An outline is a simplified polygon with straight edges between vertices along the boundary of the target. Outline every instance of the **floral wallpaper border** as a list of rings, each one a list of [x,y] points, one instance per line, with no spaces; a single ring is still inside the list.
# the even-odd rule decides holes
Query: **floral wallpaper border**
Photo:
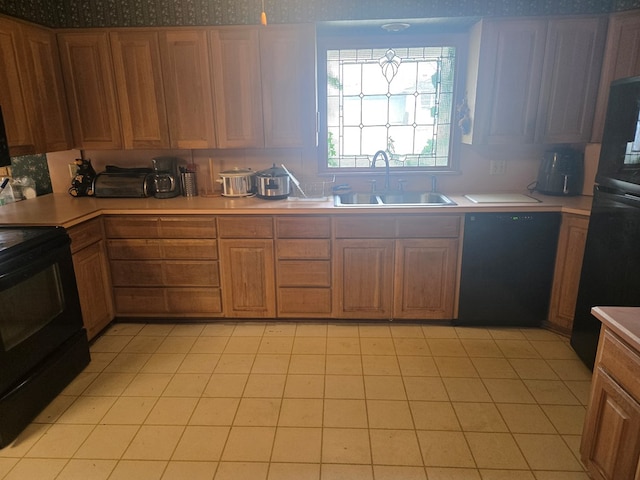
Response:
[[[0,0],[0,12],[54,28],[126,27],[133,26],[174,26],[248,24],[259,24],[262,0]],[[265,0],[265,8],[270,23],[291,23],[345,20],[390,19],[478,16],[520,16],[605,13],[640,8],[640,0],[372,0]]]

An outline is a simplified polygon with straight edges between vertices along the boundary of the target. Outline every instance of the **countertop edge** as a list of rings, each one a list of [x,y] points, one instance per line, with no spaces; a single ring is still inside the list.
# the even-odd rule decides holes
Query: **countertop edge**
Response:
[[[264,200],[248,197],[235,198],[223,197],[177,197],[172,199],[138,198],[116,198],[72,197],[66,194],[49,194],[32,199],[5,205],[0,207],[0,225],[58,225],[68,228],[101,215],[140,214],[182,215],[229,215],[260,215],[321,214],[341,215],[414,213],[427,214],[460,214],[476,212],[560,212],[586,216],[590,216],[591,197],[564,197],[536,196],[540,203],[487,203],[475,204],[462,195],[448,195],[457,205],[428,207],[420,206],[345,206],[335,207],[332,197],[323,201]]]
[[[640,351],[640,307],[619,307],[615,306],[611,307],[601,306],[592,308],[591,313],[605,325],[617,334],[621,338],[635,349]]]

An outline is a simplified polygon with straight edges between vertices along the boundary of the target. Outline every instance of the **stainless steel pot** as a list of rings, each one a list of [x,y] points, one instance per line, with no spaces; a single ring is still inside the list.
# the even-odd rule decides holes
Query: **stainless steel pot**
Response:
[[[257,172],[256,175],[256,192],[258,197],[266,199],[283,199],[288,197],[290,193],[290,178],[287,172],[274,164],[271,168]]]
[[[255,194],[255,184],[254,179],[256,173],[249,169],[240,169],[236,168],[231,170],[220,172],[219,176],[221,177],[219,181],[222,185],[222,196],[236,197],[249,196]]]

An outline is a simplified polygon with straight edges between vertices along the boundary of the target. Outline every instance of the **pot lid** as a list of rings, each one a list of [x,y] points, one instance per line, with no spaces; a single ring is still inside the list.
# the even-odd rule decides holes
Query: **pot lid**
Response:
[[[264,177],[288,177],[288,175],[286,171],[280,167],[276,167],[275,163],[271,168],[260,171],[256,173],[257,176]]]
[[[234,177],[241,177],[249,175],[253,175],[255,173],[250,169],[240,169],[236,167],[235,169],[220,172],[219,176]]]

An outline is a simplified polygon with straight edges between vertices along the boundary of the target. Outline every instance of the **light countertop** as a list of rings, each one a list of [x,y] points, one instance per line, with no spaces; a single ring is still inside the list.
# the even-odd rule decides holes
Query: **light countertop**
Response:
[[[597,318],[608,328],[615,332],[621,338],[631,346],[640,351],[640,307],[606,307],[602,306],[592,308],[591,312]]]
[[[65,194],[50,194],[31,199],[0,206],[0,225],[58,225],[69,227],[102,214],[212,214],[216,215],[227,214],[249,215],[254,214],[321,214],[422,213],[453,213],[460,214],[470,212],[511,212],[558,211],[589,216],[592,198],[588,196],[566,197],[555,197],[536,194],[532,196],[542,201],[538,203],[487,203],[475,204],[462,195],[446,195],[458,205],[429,207],[421,206],[346,206],[336,207],[332,197],[324,201],[302,200],[266,200],[254,197],[231,197],[215,196],[177,197],[169,199],[141,198],[109,198],[75,197]]]

